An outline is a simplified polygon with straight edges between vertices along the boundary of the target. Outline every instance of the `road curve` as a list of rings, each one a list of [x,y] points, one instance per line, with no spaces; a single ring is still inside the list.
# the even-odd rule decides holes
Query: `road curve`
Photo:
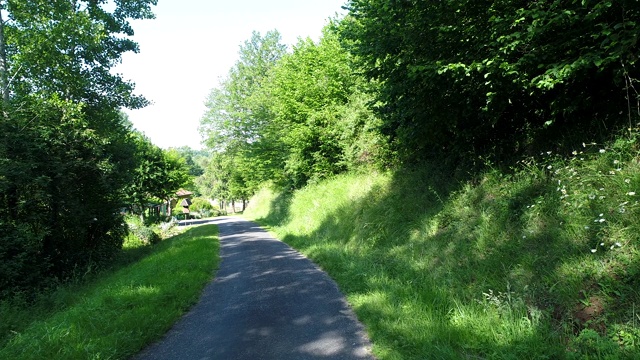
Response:
[[[134,358],[139,359],[222,359],[226,360],[259,359],[297,360],[304,359],[374,359],[363,327],[356,319],[333,280],[302,255],[280,241],[275,239],[257,225],[237,217],[220,217],[213,221],[219,226],[221,246],[221,264],[214,281],[205,287],[201,299],[165,336],[162,340],[150,346]]]

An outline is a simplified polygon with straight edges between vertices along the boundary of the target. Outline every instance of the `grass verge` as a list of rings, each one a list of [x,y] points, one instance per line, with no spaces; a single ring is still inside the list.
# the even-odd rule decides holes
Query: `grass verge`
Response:
[[[605,145],[585,145],[571,154],[557,155],[550,151],[523,162],[508,171],[491,170],[469,181],[454,183],[443,174],[426,168],[412,172],[342,176],[313,185],[289,195],[265,189],[254,197],[245,215],[271,228],[279,237],[311,258],[335,279],[369,332],[377,357],[387,359],[640,359],[640,225],[640,152],[634,136]]]
[[[139,260],[119,269],[98,276],[88,284],[63,287],[43,298],[35,308],[21,307],[5,303],[0,307],[0,311],[15,324],[9,335],[4,334],[0,355],[0,359],[113,359],[126,358],[136,353],[148,344],[161,337],[183,313],[197,301],[203,288],[212,278],[219,264],[217,230],[216,225],[205,225],[191,228],[183,233],[159,243],[150,250],[136,251],[133,247],[125,257],[127,262],[137,256]],[[48,300],[52,302],[48,307],[43,304]]]

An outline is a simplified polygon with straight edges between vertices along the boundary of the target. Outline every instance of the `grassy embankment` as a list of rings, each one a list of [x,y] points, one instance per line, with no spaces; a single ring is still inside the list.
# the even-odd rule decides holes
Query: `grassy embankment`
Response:
[[[217,227],[212,225],[191,228],[183,233],[163,241],[152,247],[130,237],[125,244],[119,268],[94,275],[92,279],[73,285],[66,285],[51,293],[41,295],[37,302],[29,305],[21,304],[18,298],[0,305],[0,359],[109,359],[126,358],[136,353],[146,345],[161,337],[184,312],[198,300],[203,286],[211,280],[219,263],[218,250]]]
[[[246,215],[269,227],[282,239],[310,257],[334,278],[365,325],[374,344],[374,352],[381,359],[558,359],[566,358],[597,359],[639,358],[640,316],[640,153],[634,140],[625,139],[605,146],[588,145],[562,157],[550,152],[525,162],[509,172],[489,171],[471,180],[456,182],[445,175],[425,169],[413,172],[341,176],[306,188],[289,196],[265,189],[253,198]]]

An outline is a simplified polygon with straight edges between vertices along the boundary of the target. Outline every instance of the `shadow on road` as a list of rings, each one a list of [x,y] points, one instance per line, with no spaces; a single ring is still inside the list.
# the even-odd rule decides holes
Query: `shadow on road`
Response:
[[[359,324],[333,281],[310,261],[287,245],[271,237],[255,224],[239,218],[224,217],[215,219],[220,229],[222,263],[215,280],[206,288],[200,301],[174,328],[163,341],[146,350],[139,358],[144,359],[289,359],[373,359],[363,327]]]

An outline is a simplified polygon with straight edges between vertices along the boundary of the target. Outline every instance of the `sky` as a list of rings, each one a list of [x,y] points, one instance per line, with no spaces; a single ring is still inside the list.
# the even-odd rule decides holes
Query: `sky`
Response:
[[[159,0],[154,10],[157,19],[133,21],[132,26],[136,34],[131,38],[139,44],[139,53],[126,53],[114,71],[136,84],[135,93],[144,96],[153,103],[142,110],[125,110],[136,129],[144,133],[156,145],[162,148],[188,146],[195,149],[203,148],[198,130],[199,122],[206,109],[204,103],[211,89],[217,86],[220,79],[225,77],[238,58],[239,47],[250,38],[254,29],[263,35],[270,30],[277,29],[282,37],[282,42],[290,47],[300,38],[310,37],[317,41],[329,18],[346,13],[341,8],[347,0]]]

